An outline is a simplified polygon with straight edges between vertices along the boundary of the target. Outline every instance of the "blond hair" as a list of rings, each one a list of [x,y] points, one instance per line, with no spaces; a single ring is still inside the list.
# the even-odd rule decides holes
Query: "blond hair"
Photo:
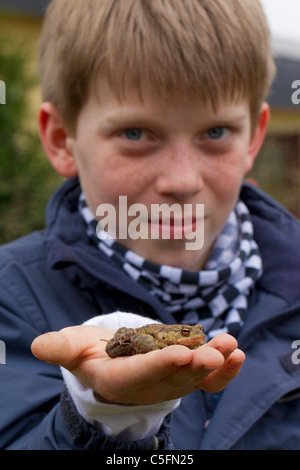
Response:
[[[53,103],[72,132],[76,131],[76,121],[79,113],[102,74],[108,79],[112,88],[120,98],[125,94],[127,87],[134,86],[141,94],[143,83],[150,83],[162,97],[195,93],[205,102],[210,102],[215,108],[222,99],[248,99],[252,118],[254,123],[274,76],[275,67],[272,55],[268,25],[259,0],[52,0],[45,17],[40,44],[40,71],[43,99]]]

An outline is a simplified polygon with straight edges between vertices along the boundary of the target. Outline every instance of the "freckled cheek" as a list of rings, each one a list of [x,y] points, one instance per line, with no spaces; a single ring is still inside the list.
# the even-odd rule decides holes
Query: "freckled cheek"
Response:
[[[107,196],[107,198],[111,204],[117,205],[119,201],[119,196],[127,196],[128,200],[128,204],[132,204],[140,202],[144,203],[144,195],[147,190],[149,184],[146,173],[135,165],[127,165],[120,163],[107,163],[102,165],[98,169],[100,188],[101,193]]]
[[[118,192],[121,185],[121,178],[117,166],[112,165],[112,161],[103,157],[100,152],[94,152],[92,146],[90,150],[86,147],[77,152],[77,160],[80,178],[83,189],[87,197],[89,202],[94,210],[101,204],[109,203],[114,205],[118,200]]]
[[[129,157],[119,154],[117,149],[102,142],[97,142],[91,137],[90,142],[86,138],[77,148],[78,152],[77,159],[80,166],[81,181],[85,183],[86,192],[97,206],[102,203],[109,203],[117,207],[119,202],[119,196],[127,196],[129,205],[137,203],[143,203],[146,205],[151,202],[153,197],[155,176],[157,172],[156,168],[152,160],[135,157]]]
[[[229,202],[239,194],[240,186],[243,179],[243,167],[240,163],[240,159],[238,161],[234,158],[228,159],[220,164],[213,167],[215,168],[210,168],[210,170],[207,174],[206,182],[210,189],[214,194],[217,199],[224,205],[224,203]]]
[[[234,199],[235,199],[239,192],[241,179],[234,175],[223,174],[219,174],[219,177],[217,181],[215,181],[214,188],[214,194],[223,206],[226,202],[230,203]]]

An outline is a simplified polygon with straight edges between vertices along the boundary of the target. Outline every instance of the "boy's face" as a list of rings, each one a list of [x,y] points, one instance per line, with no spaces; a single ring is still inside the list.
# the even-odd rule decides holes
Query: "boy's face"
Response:
[[[193,218],[190,222],[190,232],[204,223],[204,244],[202,250],[186,250],[186,238],[176,239],[175,235],[180,221],[176,214],[167,225],[156,221],[158,233],[170,229],[170,239],[150,239],[134,239],[129,236],[119,242],[152,262],[174,266],[189,270],[198,270],[203,268],[212,247],[237,201],[244,176],[251,168],[264,136],[268,112],[267,107],[262,113],[256,133],[252,138],[249,107],[246,102],[220,105],[216,113],[197,99],[186,100],[178,98],[175,102],[166,103],[157,97],[150,87],[143,89],[143,103],[135,91],[128,92],[121,103],[105,82],[101,84],[99,101],[91,97],[79,115],[76,137],[67,138],[67,149],[74,158],[82,187],[88,202],[95,214],[100,204],[112,204],[116,209],[117,237],[119,214],[119,196],[127,196],[127,207],[137,203],[142,204],[147,209],[150,218],[152,204],[179,204],[182,210],[187,203],[193,208]],[[204,204],[204,220],[195,220],[197,204]],[[128,217],[128,225],[133,218]]]

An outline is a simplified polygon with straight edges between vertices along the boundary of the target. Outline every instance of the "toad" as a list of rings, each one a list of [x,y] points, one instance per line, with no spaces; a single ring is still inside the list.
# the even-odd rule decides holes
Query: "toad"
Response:
[[[112,358],[120,356],[129,356],[137,354],[146,353],[153,350],[162,349],[167,346],[174,345],[182,345],[186,346],[190,349],[195,349],[206,343],[202,325],[198,324],[193,326],[185,324],[184,325],[178,324],[169,325],[161,324],[148,324],[135,329],[131,328],[122,327],[117,330],[112,338],[108,342],[105,349],[106,353]]]

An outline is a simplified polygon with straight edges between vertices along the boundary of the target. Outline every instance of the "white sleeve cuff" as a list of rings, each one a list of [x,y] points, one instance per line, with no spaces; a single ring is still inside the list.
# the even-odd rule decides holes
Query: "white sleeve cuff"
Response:
[[[114,436],[121,440],[128,441],[137,440],[155,435],[158,431],[165,417],[172,411],[179,406],[181,400],[174,400],[151,405],[118,405],[101,403],[95,399],[93,390],[82,384],[74,375],[64,368],[61,368],[64,380],[75,405],[78,411],[85,420],[101,429],[107,435]],[[84,323],[86,325],[100,326],[111,329],[114,331],[123,326],[130,328],[134,328],[142,326],[148,323],[160,323],[149,318],[133,314],[118,311],[110,314],[97,316]]]

